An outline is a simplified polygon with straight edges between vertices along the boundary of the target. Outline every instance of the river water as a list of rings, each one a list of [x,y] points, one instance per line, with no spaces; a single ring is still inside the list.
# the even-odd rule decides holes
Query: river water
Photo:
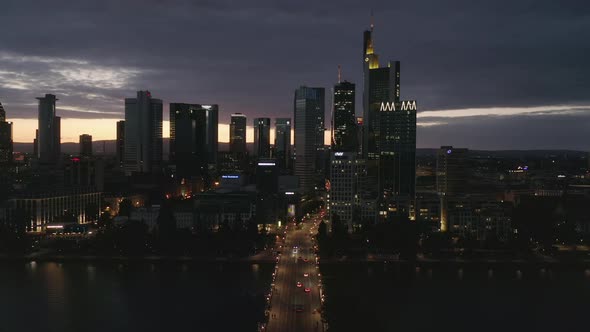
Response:
[[[130,263],[104,262],[95,263],[75,262],[54,263],[16,262],[1,262],[0,267],[0,331],[102,331],[256,331],[258,321],[262,320],[264,309],[264,295],[270,284],[273,268],[271,264],[224,263],[134,262]]]
[[[271,282],[273,264],[226,263],[134,262],[4,262],[0,263],[0,331],[128,331],[255,331],[264,311],[264,295]],[[532,265],[440,264],[417,266],[405,264],[356,263],[352,264],[326,264],[321,267],[327,298],[326,312],[331,331],[536,331],[587,331],[590,304],[590,267],[581,265]]]
[[[418,266],[407,264],[368,264],[326,264],[321,267],[326,293],[326,310],[330,331],[344,332],[351,331],[517,331],[588,331],[588,316],[590,312],[590,266],[578,265],[494,264],[438,264]]]

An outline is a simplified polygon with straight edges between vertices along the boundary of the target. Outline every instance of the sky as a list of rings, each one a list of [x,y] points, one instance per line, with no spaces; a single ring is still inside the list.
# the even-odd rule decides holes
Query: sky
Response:
[[[382,61],[401,60],[401,98],[419,101],[417,147],[449,145],[479,149],[590,149],[590,5],[588,1],[506,0],[486,1],[462,0],[367,1],[337,0],[308,1],[156,0],[51,1],[3,0],[0,15],[0,100],[14,126],[14,141],[31,143],[37,123],[37,98],[49,92],[58,96],[57,112],[62,118],[62,142],[76,141],[81,133],[93,134],[95,140],[115,138],[115,121],[124,117],[124,97],[134,97],[137,90],[150,90],[153,96],[164,100],[166,121],[169,102],[220,104],[220,141],[228,141],[228,123],[231,112],[245,113],[251,122],[254,117],[292,117],[294,90],[301,85],[330,88],[337,81],[337,66],[342,65],[343,78],[357,84],[357,114],[361,115],[362,75],[362,33],[370,24],[370,12],[374,13],[374,46]],[[326,119],[330,117],[328,97]]]

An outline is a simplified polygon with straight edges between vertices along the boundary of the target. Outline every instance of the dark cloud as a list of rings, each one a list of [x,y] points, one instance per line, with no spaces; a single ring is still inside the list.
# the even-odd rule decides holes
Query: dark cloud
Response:
[[[482,107],[524,107],[546,105],[585,105],[590,103],[590,61],[590,4],[586,1],[521,0],[517,1],[365,1],[335,0],[313,1],[188,1],[151,0],[65,1],[7,1],[0,10],[0,101],[6,105],[10,117],[36,117],[35,96],[55,92],[66,109],[59,111],[63,117],[75,113],[76,117],[122,117],[123,98],[131,96],[139,89],[148,89],[166,102],[190,102],[219,103],[222,109],[221,121],[227,122],[231,112],[244,112],[250,116],[292,116],[292,91],[301,84],[330,87],[336,79],[336,65],[343,65],[344,77],[361,87],[362,32],[368,25],[371,8],[375,14],[375,46],[382,60],[402,60],[402,97],[418,100],[422,111]],[[419,142],[430,144],[450,138],[449,126],[421,126]],[[489,117],[469,118],[471,125],[495,131],[505,122]],[[486,137],[474,137],[464,142],[490,147],[496,141]],[[521,147],[535,145],[528,136],[506,143]],[[537,135],[543,144],[553,144],[549,136]],[[522,130],[531,133],[535,126],[523,122]],[[578,142],[558,140],[565,148]],[[550,122],[556,115],[544,115]]]

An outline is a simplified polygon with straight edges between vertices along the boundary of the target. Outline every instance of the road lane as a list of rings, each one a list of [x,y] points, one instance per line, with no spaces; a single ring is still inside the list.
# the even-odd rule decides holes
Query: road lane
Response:
[[[276,272],[273,294],[270,304],[269,321],[265,331],[273,332],[322,331],[321,317],[318,310],[321,304],[318,272],[312,238],[310,232],[317,230],[317,220],[313,218],[303,223],[298,230],[293,223],[289,225],[286,234]],[[302,305],[302,312],[296,312],[295,305]],[[298,252],[294,255],[293,250],[294,245],[298,247]],[[297,282],[301,282],[303,287],[297,287]],[[306,293],[304,288],[310,288],[310,292]],[[304,273],[308,273],[309,277],[304,277]]]

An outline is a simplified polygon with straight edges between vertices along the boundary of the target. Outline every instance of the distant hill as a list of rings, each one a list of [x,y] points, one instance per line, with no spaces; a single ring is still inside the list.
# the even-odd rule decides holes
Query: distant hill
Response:
[[[103,140],[101,141],[93,141],[93,151],[98,154],[116,154],[116,140]],[[34,150],[33,143],[29,143],[15,142],[13,146],[15,152],[32,153]],[[79,152],[79,144],[73,142],[61,143],[61,148],[63,153],[71,154],[75,154]],[[168,156],[169,150],[169,139],[164,137],[163,142],[163,154]],[[229,148],[229,143],[224,143],[220,142],[217,148],[221,151],[227,151]],[[249,149],[251,144],[248,144]]]
[[[498,158],[508,158],[512,159],[525,158],[541,158],[551,156],[563,156],[565,155],[577,158],[584,157],[588,157],[589,153],[585,151],[565,150],[476,150],[470,150],[473,155],[482,156],[488,156]],[[98,154],[115,154],[115,140],[106,140],[102,141],[93,141],[93,151]],[[33,143],[14,143],[14,152],[33,153]],[[61,144],[62,152],[70,154],[78,153],[80,144],[70,142]],[[419,157],[435,156],[438,149],[434,148],[418,148],[415,154]],[[163,153],[166,157],[169,152],[169,138],[163,138]],[[218,146],[220,151],[229,151],[229,143],[224,143],[220,142]],[[253,143],[248,143],[247,148],[251,151]]]

